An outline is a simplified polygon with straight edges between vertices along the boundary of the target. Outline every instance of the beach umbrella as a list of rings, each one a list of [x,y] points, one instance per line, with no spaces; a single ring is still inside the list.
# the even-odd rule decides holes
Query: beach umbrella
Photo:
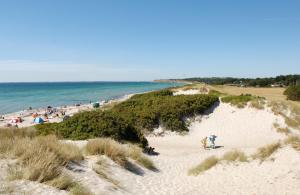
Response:
[[[44,120],[40,117],[38,117],[34,119],[34,123],[39,124],[44,123]]]

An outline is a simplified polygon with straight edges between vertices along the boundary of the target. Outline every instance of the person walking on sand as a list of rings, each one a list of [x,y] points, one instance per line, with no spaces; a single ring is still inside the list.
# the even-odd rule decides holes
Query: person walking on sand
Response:
[[[201,142],[203,146],[204,149],[207,149],[207,137],[205,137],[205,138],[201,140]]]
[[[215,149],[215,141],[217,137],[216,135],[210,135],[209,138],[210,143],[211,143],[210,147],[214,149]]]

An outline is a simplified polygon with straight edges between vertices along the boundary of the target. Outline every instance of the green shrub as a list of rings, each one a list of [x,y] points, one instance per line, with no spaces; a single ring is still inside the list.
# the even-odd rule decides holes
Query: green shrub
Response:
[[[155,128],[162,124],[166,128],[173,131],[187,131],[187,125],[184,120],[185,117],[192,116],[203,112],[210,107],[217,101],[218,101],[218,97],[214,95],[193,95],[187,96],[181,95],[177,96],[173,96],[172,92],[168,90],[164,90],[159,92],[153,92],[145,94],[134,95],[131,99],[115,106],[112,110],[118,113],[124,117],[128,121],[132,124],[139,129],[145,129],[151,131]]]
[[[84,139],[100,137],[109,137],[119,141],[126,141],[139,143],[146,147],[147,141],[141,132],[145,130],[148,131],[153,131],[153,129],[161,125],[170,130],[180,132],[188,130],[185,118],[203,112],[214,104],[218,99],[218,97],[214,95],[194,95],[186,96],[182,95],[174,97],[172,91],[168,90],[162,90],[148,93],[135,95],[128,100],[116,105],[109,110],[99,111],[101,110],[77,113],[69,119],[60,123],[44,124],[36,125],[37,133],[44,135],[52,133],[64,138],[75,139]]]
[[[102,111],[98,110],[98,111],[83,112],[75,114],[74,116],[67,120],[63,122],[59,123],[52,123],[37,125],[36,128],[38,133],[43,135],[52,133],[64,138],[73,139],[86,139],[100,137],[110,137],[116,140],[121,141],[128,141],[140,143],[143,145],[147,145],[147,141],[141,133],[135,127],[128,123],[115,112],[107,111]]]
[[[300,85],[293,85],[295,86],[290,86],[284,91],[284,95],[286,95],[288,100],[299,101],[300,101]]]

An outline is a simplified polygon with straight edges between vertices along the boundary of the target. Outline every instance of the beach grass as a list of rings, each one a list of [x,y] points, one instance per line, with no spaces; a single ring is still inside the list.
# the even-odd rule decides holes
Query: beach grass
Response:
[[[121,144],[111,139],[107,138],[96,138],[98,139],[90,140],[89,140],[85,148],[86,153],[89,155],[105,155],[121,166],[124,167],[126,166],[127,162],[126,154],[126,150],[122,146]]]
[[[156,168],[153,162],[147,157],[142,153],[142,149],[137,146],[128,144],[127,145],[121,144],[109,138],[96,138],[98,139],[91,140],[86,144],[85,150],[88,155],[105,155],[121,166],[126,168],[128,164],[128,159],[126,158],[130,158],[134,160],[140,165],[146,168],[151,170],[155,170]]]
[[[61,174],[57,177],[47,182],[46,183],[46,184],[54,187],[60,190],[66,190],[68,191],[73,187],[76,182],[74,182],[74,180],[68,175],[63,173]]]
[[[274,114],[279,115],[283,117],[287,126],[292,128],[300,130],[300,106],[299,102],[284,101],[280,101],[274,102],[269,103],[269,108],[270,106]]]
[[[245,153],[238,150],[233,150],[235,151],[230,151],[225,153],[222,158],[222,160],[224,160],[228,162],[232,162],[236,161],[243,162],[247,162],[248,160],[247,161],[247,156],[244,154]]]
[[[265,108],[266,102],[263,98],[256,98],[251,101],[250,102],[250,107],[251,107],[261,110]]]
[[[25,133],[16,134],[15,138],[5,132],[1,138],[0,136],[0,153],[7,158],[13,159],[17,159],[16,164],[11,165],[8,170],[8,179],[10,180],[23,179],[46,184],[64,190],[70,190],[74,183],[72,178],[64,173],[63,172],[64,167],[66,167],[69,162],[79,162],[84,159],[80,150],[74,145],[60,142],[55,136],[38,136],[34,137]]]
[[[188,171],[188,174],[191,175],[197,176],[198,175],[207,170],[208,170],[218,164],[219,160],[217,157],[213,156],[210,157],[206,159],[201,163]]]
[[[285,142],[283,143],[291,145],[295,150],[300,151],[300,137],[295,135],[291,135],[283,141]]]
[[[259,159],[260,161],[264,161],[280,148],[281,144],[279,142],[275,142],[277,143],[270,144],[263,147],[258,148],[258,149],[255,154],[252,155],[252,158],[255,159]]]
[[[16,138],[22,138],[27,137],[32,138],[36,136],[36,131],[35,127],[28,127],[24,128],[0,128],[0,138],[11,138],[9,139]]]
[[[290,133],[290,132],[289,128],[285,127],[286,128],[279,128],[275,129],[277,130],[277,132],[281,133],[286,134],[286,135]]]
[[[157,169],[153,162],[153,161],[143,154],[142,149],[139,147],[134,145],[130,145],[127,151],[128,157],[129,157],[134,160],[140,165],[150,170],[155,170]]]
[[[248,162],[248,158],[245,154],[244,152],[238,150],[234,150],[232,151],[227,152],[220,158],[216,158],[218,157],[212,156],[207,158],[202,162],[198,165],[193,168],[191,168],[188,172],[189,175],[193,175],[196,176],[210,169],[220,163],[223,162],[231,163],[236,162]]]
[[[74,183],[72,187],[71,187],[69,191],[70,193],[70,195],[93,195],[93,193],[88,189],[81,184],[79,183]]]
[[[116,180],[111,177],[109,171],[108,173],[108,168],[109,166],[106,161],[105,159],[102,159],[98,161],[93,166],[92,168],[93,170],[94,171],[102,178],[113,184],[114,186],[119,187],[120,187],[120,182]]]

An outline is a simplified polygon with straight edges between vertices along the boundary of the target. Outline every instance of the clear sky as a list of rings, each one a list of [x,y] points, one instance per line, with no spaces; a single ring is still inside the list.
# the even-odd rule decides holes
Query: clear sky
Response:
[[[300,74],[300,0],[218,0],[177,0],[93,0],[0,0],[0,82],[15,81],[69,81],[148,80],[163,78],[173,78],[217,76],[251,77],[272,76],[283,74]]]

